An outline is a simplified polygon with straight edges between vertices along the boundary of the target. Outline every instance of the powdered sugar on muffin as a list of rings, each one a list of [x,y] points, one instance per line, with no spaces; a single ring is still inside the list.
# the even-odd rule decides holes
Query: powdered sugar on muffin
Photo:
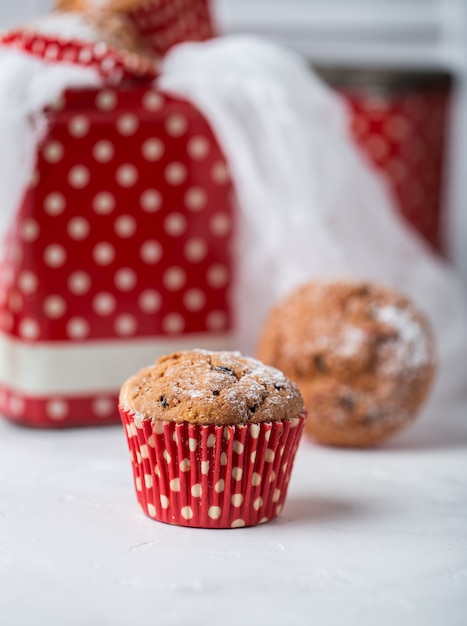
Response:
[[[194,350],[185,352],[179,352],[160,358],[155,365],[143,369],[128,380],[121,389],[120,404],[131,409],[145,419],[208,424],[242,424],[287,419],[304,411],[303,401],[296,385],[290,381],[276,368],[266,366],[256,359],[245,357],[236,352],[212,352],[201,350]]]
[[[259,342],[258,355],[262,360],[277,367],[298,384],[309,412],[306,431],[322,443],[356,446],[373,444],[396,432],[416,416],[428,395],[434,375],[436,362],[434,337],[427,319],[410,300],[401,294],[378,285],[364,282],[340,281],[318,281],[304,286],[276,307],[270,314]]]
[[[279,515],[285,500],[294,460],[304,425],[306,413],[298,387],[276,369],[234,352],[211,352],[203,350],[190,350],[164,356],[129,379],[122,387],[119,410],[128,440],[137,497],[144,512],[150,517],[166,523],[208,528],[236,528],[264,523]]]

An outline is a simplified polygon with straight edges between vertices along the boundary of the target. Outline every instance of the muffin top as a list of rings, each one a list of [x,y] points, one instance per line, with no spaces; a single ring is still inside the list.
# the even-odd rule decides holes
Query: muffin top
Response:
[[[258,354],[261,359],[278,367],[294,380],[301,379],[312,379],[328,375],[347,382],[370,376],[372,380],[368,387],[373,388],[375,378],[393,378],[402,383],[432,371],[435,360],[435,342],[431,327],[426,317],[407,297],[395,291],[373,283],[354,281],[323,281],[309,283],[300,288],[273,310],[265,326],[259,345]]]
[[[203,350],[190,350],[161,356],[154,365],[144,368],[127,380],[122,386],[119,401],[121,406],[147,420],[227,425],[267,422],[293,418],[304,412],[303,400],[296,384],[287,379],[282,372],[255,359],[244,356],[237,352],[214,352]]]

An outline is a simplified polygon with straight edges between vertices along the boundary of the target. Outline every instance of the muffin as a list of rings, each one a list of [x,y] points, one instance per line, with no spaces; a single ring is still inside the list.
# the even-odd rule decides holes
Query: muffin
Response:
[[[58,13],[71,14],[82,19],[84,25],[88,25],[100,36],[100,40],[113,47],[145,56],[151,56],[151,52],[145,44],[130,17],[131,11],[136,9],[143,4],[142,0],[101,0],[97,2],[93,0],[55,0],[55,9]]]
[[[378,285],[365,282],[337,281],[317,281],[301,287],[272,310],[266,321],[258,344],[257,355],[262,361],[278,368],[298,384],[308,410],[305,432],[321,443],[338,446],[367,446],[375,444],[405,427],[419,412],[429,394],[435,374],[435,341],[429,322],[410,300],[401,294]]]
[[[297,386],[276,369],[236,352],[214,352],[203,350],[190,350],[161,356],[154,365],[144,368],[126,381],[121,388],[119,408],[128,439],[137,498],[144,512],[150,517],[163,522],[193,527],[222,528],[249,526],[269,521],[280,513],[284,502],[296,452],[305,421],[304,403]]]

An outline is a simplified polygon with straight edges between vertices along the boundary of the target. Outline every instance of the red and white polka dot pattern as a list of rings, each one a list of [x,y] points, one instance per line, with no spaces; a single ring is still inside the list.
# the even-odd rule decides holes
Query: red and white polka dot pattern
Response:
[[[209,10],[209,0],[149,0],[128,14],[148,46],[157,54],[162,56],[174,45],[183,41],[202,41],[215,36]]]
[[[305,421],[305,416],[277,422],[232,426],[181,424],[145,421],[120,407],[121,418],[126,430],[137,498],[143,510],[149,517],[167,523],[202,528],[236,528],[264,523],[279,515],[284,503],[295,456]]]
[[[99,109],[101,91],[88,91],[85,98],[96,107],[82,113],[83,93],[69,91],[63,111],[48,112],[51,130],[39,149],[37,165],[38,183],[28,189],[18,214],[17,235],[9,238],[6,264],[10,266],[10,285],[2,284],[13,318],[12,327],[2,328],[18,338],[45,341],[115,338],[120,335],[140,337],[164,334],[164,329],[182,326],[185,333],[209,332],[210,328],[209,314],[215,311],[228,312],[227,292],[231,282],[231,259],[228,251],[233,225],[228,176],[212,176],[212,172],[226,167],[217,143],[204,119],[188,103],[161,96],[159,112],[148,117],[144,105],[149,89],[134,88],[115,93],[112,115]],[[146,160],[142,147],[154,133],[164,149],[158,161]],[[209,149],[193,164],[188,154],[188,145],[192,137],[201,135]],[[140,120],[134,133],[120,135],[116,121],[129,112]],[[81,120],[97,118],[100,123],[86,125],[87,132],[78,138],[70,135],[70,122],[78,115]],[[95,159],[95,146],[104,141],[112,146],[112,156],[106,163]],[[184,132],[177,137],[167,134],[167,121],[175,116],[184,120]],[[50,145],[61,145],[60,158],[51,163],[46,157]],[[149,290],[157,290],[157,298],[164,303],[155,317],[154,298]],[[164,322],[165,317],[175,312],[181,316],[181,323]],[[136,161],[127,162],[133,154]]]
[[[0,45],[11,46],[52,62],[64,62],[76,64],[94,69],[111,85],[117,85],[129,79],[153,79],[159,72],[159,63],[157,59],[165,55],[172,46],[183,41],[203,41],[214,36],[214,31],[207,0],[150,0],[127,14],[129,19],[140,33],[140,38],[154,54],[156,58],[149,58],[121,49],[112,47],[102,41],[92,42],[49,36],[26,28],[12,30],[0,36]],[[126,118],[120,120],[120,132],[132,134],[138,120],[129,113]],[[169,121],[167,131],[174,136],[182,133],[184,120],[175,118]],[[69,131],[76,136],[86,132],[86,120],[77,118]],[[60,147],[49,146],[49,155],[52,160],[56,157]]]
[[[441,214],[444,174],[444,154],[449,98],[449,91],[446,87],[421,89],[409,88],[375,93],[370,87],[340,89],[350,107],[353,135],[377,169],[383,172],[388,178],[401,213],[435,249],[442,252],[442,219]]]
[[[0,46],[9,46],[23,51],[51,62],[65,62],[75,64],[93,69],[105,79],[108,84],[117,85],[130,79],[142,79],[151,80],[159,74],[159,64],[157,60],[148,58],[123,50],[111,47],[102,42],[88,42],[72,39],[60,39],[25,29],[11,30],[0,37]],[[79,137],[85,135],[89,126],[89,120],[84,116],[79,116],[70,122],[69,134],[75,137]],[[43,157],[51,162],[59,161],[64,147],[58,143],[49,143]]]
[[[67,394],[66,396],[55,394],[43,397],[33,396],[25,394],[6,388],[2,385],[0,389],[0,409],[2,414],[8,416],[10,420],[19,424],[43,428],[56,428],[78,426],[90,426],[112,424],[118,422],[118,394],[105,392],[74,396]]]
[[[65,92],[61,106],[48,110],[49,132],[39,147],[35,173],[17,213],[17,220],[7,240],[0,269],[0,332],[18,342],[33,346],[65,341],[71,351],[81,343],[100,341],[140,342],[144,338],[197,336],[227,335],[232,328],[228,294],[232,279],[231,239],[233,231],[232,188],[228,176],[217,174],[226,170],[224,158],[208,123],[192,105],[145,86],[130,86]],[[14,390],[0,380],[0,412],[17,421],[38,426],[65,426],[117,420],[116,400],[120,379],[113,390],[103,389],[114,409],[103,415],[103,402],[95,404],[103,393],[59,394],[51,406],[46,390],[41,398],[21,392],[21,378]],[[53,384],[54,371],[48,373]]]

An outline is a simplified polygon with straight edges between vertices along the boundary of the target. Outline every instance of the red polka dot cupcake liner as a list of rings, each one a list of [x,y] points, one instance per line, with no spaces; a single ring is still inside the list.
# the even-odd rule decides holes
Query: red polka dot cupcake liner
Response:
[[[288,420],[242,425],[205,425],[169,422],[150,422],[120,407],[120,415],[127,434],[137,499],[143,510],[150,518],[166,523],[198,528],[232,528],[257,525],[271,520],[280,514],[284,504],[295,457],[305,422],[305,414]]]

